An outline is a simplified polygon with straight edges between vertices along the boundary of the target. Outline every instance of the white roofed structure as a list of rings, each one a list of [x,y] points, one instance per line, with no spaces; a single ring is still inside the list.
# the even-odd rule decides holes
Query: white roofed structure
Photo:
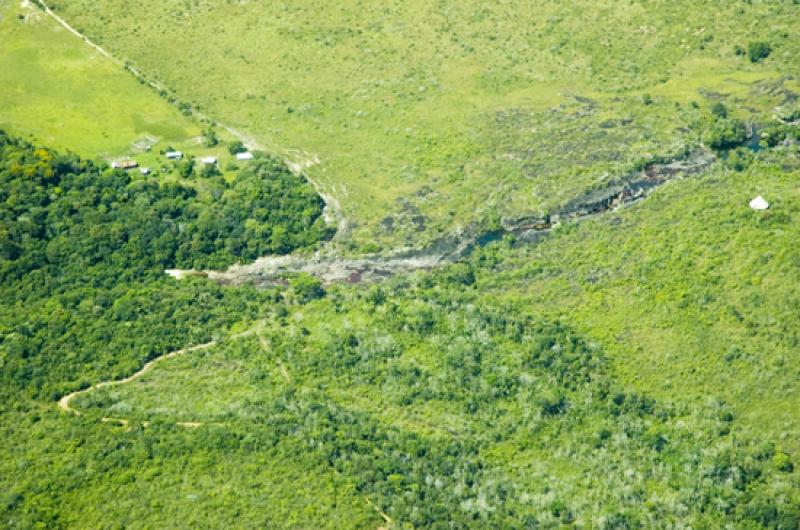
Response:
[[[750,201],[749,207],[755,210],[765,210],[769,208],[769,203],[760,195]]]

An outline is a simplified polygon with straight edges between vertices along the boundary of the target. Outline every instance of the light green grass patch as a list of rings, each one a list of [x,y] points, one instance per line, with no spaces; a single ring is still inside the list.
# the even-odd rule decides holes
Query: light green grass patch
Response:
[[[155,149],[171,144],[181,148],[194,146],[191,139],[201,134],[200,126],[186,117],[120,67],[101,55],[30,4],[21,7],[17,2],[3,2],[0,6],[0,32],[3,36],[0,46],[0,126],[13,133],[30,137],[41,143],[60,149],[68,149],[88,157],[110,159],[134,155],[146,163],[155,162],[154,156],[139,153],[134,144],[140,141],[154,145]]]
[[[507,273],[491,280],[512,300],[527,300],[524,304],[571,323],[607,347],[616,369],[625,381],[662,399],[701,403],[718,398],[736,408],[745,430],[768,432],[789,443],[800,431],[796,407],[798,326],[798,246],[797,217],[800,213],[800,192],[796,162],[784,168],[772,159],[740,173],[720,170],[701,178],[671,183],[641,204],[601,218],[560,230],[538,247],[522,252],[524,258],[512,260]],[[773,204],[765,213],[748,209],[747,202],[760,193]]]

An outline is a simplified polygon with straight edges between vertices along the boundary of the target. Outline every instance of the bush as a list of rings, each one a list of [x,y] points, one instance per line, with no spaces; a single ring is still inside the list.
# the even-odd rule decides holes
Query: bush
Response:
[[[724,119],[728,117],[728,110],[724,103],[720,102],[716,102],[711,108],[711,114],[719,119]]]
[[[740,145],[747,140],[747,132],[745,124],[741,120],[733,119],[722,119],[714,122],[705,132],[703,136],[703,142],[712,149],[718,150],[729,149]]]
[[[209,178],[221,175],[221,174],[216,164],[203,164],[201,169],[199,173],[200,177],[205,178]]]
[[[725,166],[736,171],[742,171],[751,164],[753,157],[747,148],[740,147],[735,149],[730,152],[725,162]]]
[[[195,163],[193,159],[188,159],[177,163],[177,168],[179,175],[183,178],[191,178],[194,172]]]
[[[772,51],[772,48],[769,43],[761,41],[757,41],[749,43],[748,48],[748,56],[751,62],[755,63],[761,61],[769,56]]]
[[[204,132],[204,136],[205,142],[206,147],[213,147],[219,144],[219,140],[213,127],[208,127],[208,129]]]
[[[783,452],[780,452],[774,455],[773,461],[777,469],[782,472],[789,473],[793,472],[794,466],[788,454]]]

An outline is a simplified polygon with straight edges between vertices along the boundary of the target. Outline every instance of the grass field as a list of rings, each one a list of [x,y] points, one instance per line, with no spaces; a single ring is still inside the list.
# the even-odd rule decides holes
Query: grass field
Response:
[[[754,442],[796,455],[800,423],[794,411],[797,407],[798,283],[795,219],[800,213],[800,162],[796,146],[758,153],[749,168],[737,173],[719,163],[708,175],[672,183],[638,205],[581,224],[564,226],[537,247],[509,248],[510,240],[476,253],[468,264],[394,280],[378,288],[334,288],[324,300],[270,315],[262,336],[233,340],[220,347],[166,361],[138,382],[89,393],[74,404],[93,418],[105,416],[173,425],[177,422],[202,422],[200,429],[259,425],[267,409],[279,402],[293,410],[309,399],[347,410],[381,432],[404,432],[425,444],[446,444],[449,439],[474,440],[481,464],[492,470],[491,482],[518,493],[508,499],[518,514],[533,513],[546,525],[559,523],[557,503],[567,499],[578,527],[604,524],[615,504],[625,513],[641,500],[664,517],[654,528],[691,520],[700,528],[719,523],[712,514],[675,516],[675,503],[690,502],[685,492],[724,455]],[[610,386],[628,395],[654,396],[659,412],[640,420],[588,406],[598,396],[592,386],[607,376]],[[526,338],[515,338],[513,320],[530,314],[534,322],[564,322],[567,335],[555,335],[556,359],[543,370],[525,363],[525,351],[553,331],[518,328]],[[537,410],[552,395],[568,396],[569,412],[549,418]],[[449,283],[467,265],[478,277],[473,287]],[[655,455],[633,440],[651,440],[662,436],[668,450]],[[752,212],[746,202],[761,193],[773,204],[768,212]],[[593,360],[584,366],[574,356],[585,343]],[[796,488],[794,474],[768,488]],[[611,446],[600,448],[596,433],[607,431]],[[717,455],[703,465],[692,459]],[[587,369],[593,381],[579,379]]]
[[[623,173],[631,161],[671,153],[676,144],[698,141],[688,129],[686,106],[693,100],[707,107],[717,98],[745,101],[739,113],[760,116],[782,101],[780,94],[760,98],[761,83],[792,75],[799,44],[790,29],[799,18],[792,4],[759,2],[720,4],[716,2],[591,3],[505,2],[490,6],[474,2],[450,5],[416,1],[369,4],[350,2],[322,6],[312,1],[289,5],[252,2],[146,2],[59,0],[52,6],[77,27],[212,117],[249,131],[273,150],[294,149],[319,155],[321,163],[309,171],[337,196],[354,225],[356,243],[363,247],[420,242],[480,218],[496,206],[507,216],[546,211],[611,174]],[[774,50],[767,60],[754,64],[734,50],[758,39],[770,42]],[[532,174],[530,168],[559,152],[559,170]],[[594,100],[593,110],[570,113],[575,96]],[[616,131],[587,134],[608,122],[641,125]],[[513,132],[502,125],[506,116],[529,116]],[[658,110],[641,103],[647,95]]]
[[[606,346],[615,371],[626,384],[664,399],[697,403],[712,399],[731,404],[737,411],[737,425],[746,431],[768,431],[796,450],[800,421],[796,414],[798,374],[794,368],[800,336],[796,328],[800,254],[793,243],[800,235],[794,221],[800,213],[800,162],[796,151],[771,153],[742,173],[719,168],[708,176],[670,184],[646,202],[600,219],[562,228],[538,247],[494,251],[505,257],[498,270],[478,279],[483,298],[497,296],[521,312],[532,308],[548,318],[569,322],[588,337]],[[241,414],[230,407],[285,383],[279,354],[258,353],[266,359],[255,364],[244,358],[223,360],[209,351],[177,359],[140,382],[102,392],[115,397],[106,413],[111,416],[171,419],[181,421],[221,421]],[[360,313],[330,314],[320,319],[321,308],[308,308],[294,317],[312,329],[323,325],[322,337],[348,327],[369,327],[369,317]],[[757,194],[765,195],[773,205],[769,212],[754,212],[745,206]],[[347,387],[342,402],[359,403],[358,387]],[[248,346],[238,346],[252,353],[263,347],[253,338]],[[99,394],[85,397],[97,406],[109,398]],[[364,390],[362,405],[369,407],[374,391]],[[393,409],[385,415],[396,418],[410,412]],[[185,393],[208,396],[199,401],[187,398]],[[411,346],[407,355],[419,361]],[[253,380],[253,371],[264,374]]]
[[[158,153],[169,146],[195,156],[216,156],[224,166],[231,158],[223,144],[212,148],[205,147],[202,134],[207,127],[182,113],[115,63],[98,53],[31,4],[4,0],[0,4],[0,32],[3,36],[0,46],[0,128],[43,145],[70,150],[83,156],[109,161],[133,158],[143,167],[158,168],[171,165]],[[224,131],[217,131],[222,142],[233,139]]]

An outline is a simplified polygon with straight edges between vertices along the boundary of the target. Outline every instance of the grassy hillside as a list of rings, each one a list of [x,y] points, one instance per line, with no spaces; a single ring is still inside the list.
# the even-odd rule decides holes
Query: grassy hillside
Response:
[[[745,198],[750,190],[740,180],[762,174],[761,185],[775,194],[786,192],[788,180],[765,164],[744,175],[717,174],[684,189],[675,186],[641,208],[556,235],[531,252],[497,245],[475,255],[470,262],[368,288],[332,288],[322,300],[273,308],[258,334],[165,362],[138,381],[81,395],[74,405],[90,417],[123,419],[136,426],[146,422],[178,428],[177,422],[196,422],[198,433],[220,429],[257,433],[263,426],[300,446],[299,455],[286,449],[283,459],[318,458],[352,480],[358,494],[368,496],[401,527],[438,528],[447,520],[459,527],[669,528],[682,523],[705,529],[731,523],[738,528],[793,528],[798,520],[797,474],[793,471],[798,425],[789,412],[795,408],[794,328],[727,322],[717,313],[733,302],[742,313],[755,311],[751,299],[760,288],[731,289],[742,269],[735,264],[749,249],[722,251],[715,271],[724,281],[707,286],[707,269],[682,266],[708,249],[699,245],[690,255],[671,253],[663,224],[677,208],[701,211],[715,202],[711,191],[720,181]],[[776,202],[774,215],[756,218],[740,199],[731,201],[722,224],[699,218],[706,234],[732,229],[743,239],[765,231],[772,236],[759,252],[786,247],[779,237],[795,237],[790,218],[798,213],[796,195]],[[608,294],[601,309],[565,284],[564,276],[579,285],[589,264],[604,268],[584,289],[600,284]],[[790,290],[760,309],[791,323],[798,294]],[[698,336],[725,351],[750,346],[767,354],[725,359],[713,349],[693,350]],[[665,328],[675,335],[668,363],[658,343],[643,351],[643,337],[659,338]],[[718,296],[705,307],[675,294],[685,285],[695,286],[699,297]],[[636,269],[646,264],[644,252],[660,262],[647,270],[654,278],[631,277],[628,264]],[[764,281],[786,276],[785,261],[760,273]],[[616,237],[627,239],[625,254],[607,251]],[[655,305],[646,288],[651,285],[662,294]],[[577,236],[582,248],[564,252]],[[628,283],[640,284],[640,291],[624,290]],[[618,329],[638,317],[632,330]],[[578,259],[571,252],[592,254]]]
[[[702,178],[672,183],[640,205],[578,226],[565,227],[539,248],[519,250],[520,254],[503,265],[504,273],[491,278],[490,285],[556,318],[564,319],[608,347],[617,372],[634,387],[661,397],[703,402],[711,398],[723,400],[737,411],[738,424],[743,430],[771,437],[796,451],[800,425],[797,400],[798,308],[800,279],[797,218],[800,213],[800,163],[796,146],[758,155],[758,161],[741,172],[720,169]],[[749,200],[761,193],[773,204],[767,212],[754,212],[746,206]]]
[[[339,528],[410,527],[490,527],[667,528],[685,524],[700,528],[795,528],[800,518],[795,409],[797,308],[793,218],[800,213],[796,182],[800,167],[795,146],[757,154],[739,172],[719,163],[709,175],[672,183],[636,206],[578,225],[563,226],[537,247],[515,247],[510,239],[479,250],[464,263],[395,279],[378,286],[332,286],[309,297],[301,281],[278,291],[210,287],[202,281],[128,294],[104,310],[102,295],[72,311],[104,314],[86,333],[71,332],[81,357],[67,355],[58,363],[36,366],[34,385],[19,392],[7,384],[2,429],[16,443],[5,447],[2,462],[6,493],[3,516],[15,526],[154,526],[166,518],[181,527],[224,525]],[[64,373],[104,362],[96,378],[133,372],[137,352],[174,340],[178,330],[192,343],[219,336],[219,345],[161,362],[140,380],[79,395],[73,403],[82,417],[56,413],[34,388],[64,384]],[[33,364],[38,353],[15,332],[4,334],[4,368]],[[38,340],[64,324],[64,316],[50,310],[48,321],[30,310],[30,323],[16,328]],[[116,356],[92,360],[91,343],[109,333]],[[756,192],[772,201],[771,211],[754,213],[745,203]],[[238,338],[221,331],[238,319],[235,329],[255,332]],[[51,301],[63,307],[78,298],[68,293]],[[148,306],[136,298],[170,300],[170,305]]]
[[[3,36],[0,55],[0,125],[20,134],[30,135],[54,147],[66,148],[94,157],[110,157],[125,154],[136,140],[152,137],[168,142],[184,143],[201,133],[199,126],[181,115],[177,109],[167,104],[155,94],[143,89],[139,83],[117,65],[103,57],[29,3],[0,1],[0,26]]]
[[[271,149],[298,149],[297,158],[319,156],[321,163],[310,170],[340,199],[355,224],[355,240],[363,246],[410,243],[465,225],[497,209],[502,216],[545,211],[639,160],[670,153],[697,140],[685,108],[692,100],[706,106],[719,97],[744,101],[743,114],[761,115],[783,101],[782,87],[791,88],[800,44],[791,28],[799,21],[795,5],[781,2],[560,2],[442,3],[393,1],[388,3],[340,2],[336,4],[184,1],[102,2],[59,0],[52,6],[80,29],[209,115],[249,131]],[[754,63],[748,57],[748,44],[763,41],[772,47],[771,55]],[[558,157],[557,170],[539,165],[551,157]],[[778,84],[771,93],[766,82]]]

